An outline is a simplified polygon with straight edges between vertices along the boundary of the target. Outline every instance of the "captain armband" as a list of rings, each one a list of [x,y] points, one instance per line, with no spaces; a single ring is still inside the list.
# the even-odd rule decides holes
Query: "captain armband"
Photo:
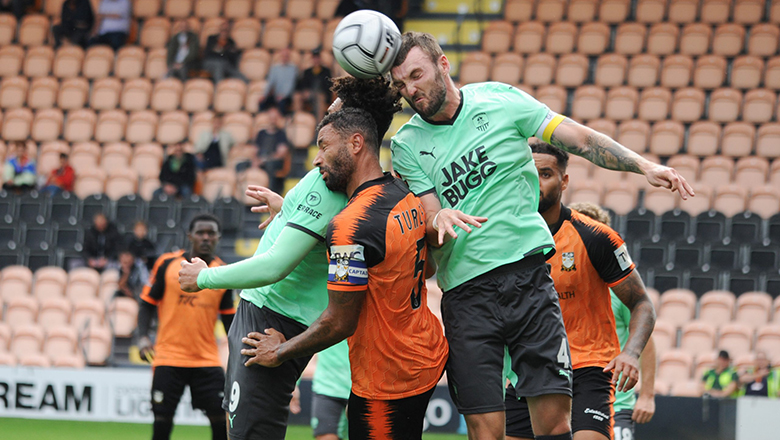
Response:
[[[547,115],[538,129],[535,135],[537,138],[541,139],[545,142],[550,143],[552,134],[559,124],[565,120],[566,116],[561,115],[554,112],[549,109]]]

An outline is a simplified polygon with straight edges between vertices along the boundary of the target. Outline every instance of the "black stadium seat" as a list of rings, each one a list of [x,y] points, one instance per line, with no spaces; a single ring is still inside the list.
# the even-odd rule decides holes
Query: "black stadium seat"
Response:
[[[735,244],[712,244],[705,252],[705,264],[708,264],[711,269],[716,270],[731,270],[739,268],[741,264],[740,253],[740,247]]]
[[[80,220],[80,212],[79,205],[80,201],[73,193],[67,192],[62,192],[49,198],[49,216],[52,221],[61,224],[77,225]]]
[[[722,213],[712,210],[699,214],[696,219],[695,240],[700,241],[709,242],[722,241],[726,232],[726,218]]]
[[[189,223],[196,215],[209,212],[210,208],[210,204],[204,198],[197,195],[193,195],[190,197],[182,200],[180,211],[180,223],[184,229],[189,228]]]
[[[700,268],[704,261],[704,244],[700,242],[689,243],[682,241],[671,242],[670,249],[670,253],[669,262],[672,263],[673,267],[682,268],[692,268],[690,267]]]
[[[760,216],[748,211],[747,211],[734,215],[730,220],[727,235],[734,243],[747,243],[760,240],[761,238],[762,220]]]
[[[17,199],[17,210],[14,216],[15,219],[23,221],[29,225],[34,224],[43,225],[46,221],[47,217],[47,205],[45,196],[44,196],[36,191],[32,191]]]
[[[105,214],[107,218],[110,216],[110,201],[107,196],[100,194],[94,194],[87,197],[82,201],[81,208],[81,220],[83,225],[91,225],[93,218],[97,213],[101,213]]]
[[[140,220],[146,221],[147,202],[139,196],[135,194],[131,194],[121,197],[116,203],[114,215],[114,220],[117,225],[123,227],[120,229],[127,231],[131,231],[135,223]]]
[[[652,237],[655,233],[655,228],[656,216],[652,212],[642,208],[634,209],[626,215],[625,226],[625,239],[629,241],[638,240],[643,240]]]
[[[690,228],[691,218],[688,213],[679,209],[674,209],[674,210],[666,212],[660,216],[659,234],[662,240],[686,240],[690,234]]]
[[[687,287],[699,296],[709,291],[719,289],[719,284],[720,274],[716,271],[704,271],[699,268],[693,268],[688,271],[687,278]]]
[[[737,295],[739,295],[745,292],[755,291],[759,290],[759,273],[755,272],[745,271],[737,269],[723,274],[727,281],[724,286],[725,289],[730,291]]]

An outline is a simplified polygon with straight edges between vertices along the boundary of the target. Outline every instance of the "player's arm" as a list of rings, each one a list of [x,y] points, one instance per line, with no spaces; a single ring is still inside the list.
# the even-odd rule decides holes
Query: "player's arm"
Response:
[[[186,291],[197,291],[203,289],[244,289],[255,288],[275,283],[283,279],[292,272],[310,251],[315,247],[319,240],[315,237],[308,233],[289,225],[284,227],[272,246],[265,252],[245,260],[221,267],[209,268],[202,260],[195,258],[192,263],[182,262],[182,269],[179,273],[179,279],[182,289]]]
[[[627,391],[634,387],[638,379],[639,358],[649,339],[655,324],[656,315],[651,301],[647,295],[645,287],[639,274],[634,270],[627,276],[612,288],[616,295],[630,311],[631,315],[629,323],[629,336],[622,352],[606,367],[605,371],[613,370],[613,381],[617,386],[618,391]],[[618,379],[622,372],[619,384]]]
[[[647,342],[640,358],[640,374],[641,388],[633,411],[632,420],[641,424],[649,422],[652,418],[655,412],[655,390],[656,358],[656,349],[652,336]]]
[[[439,247],[452,238],[457,238],[458,234],[455,230],[456,226],[468,233],[472,231],[469,225],[480,228],[481,224],[489,220],[485,217],[475,216],[466,214],[461,211],[447,208],[442,208],[440,201],[434,193],[430,192],[419,197],[426,214],[426,234],[428,243],[432,246]]]
[[[287,360],[312,355],[329,347],[352,335],[355,331],[367,292],[366,288],[346,291],[328,289],[329,301],[328,307],[321,315],[307,330],[288,341],[282,334],[273,328],[265,329],[265,334],[254,331],[241,340],[252,348],[241,349],[241,354],[250,358],[244,365],[249,366],[255,364],[271,367],[275,367]]]
[[[672,168],[653,163],[607,136],[561,115],[554,115],[550,120],[549,124],[558,124],[550,130],[541,130],[544,140],[557,147],[584,158],[601,167],[619,171],[627,171],[645,175],[650,185],[663,187],[679,192],[683,200],[694,195],[693,187],[676,171]]]

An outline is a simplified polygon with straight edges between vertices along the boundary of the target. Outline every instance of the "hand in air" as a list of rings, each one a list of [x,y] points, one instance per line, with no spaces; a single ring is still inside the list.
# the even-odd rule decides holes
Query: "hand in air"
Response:
[[[255,364],[267,367],[275,367],[281,364],[277,356],[277,351],[280,345],[286,341],[286,339],[283,334],[272,328],[267,328],[264,334],[257,332],[252,332],[242,339],[242,342],[253,348],[245,348],[241,350],[241,354],[250,358],[244,365],[248,367]]]
[[[281,211],[283,202],[283,197],[267,188],[262,186],[253,185],[249,185],[245,193],[248,196],[264,204],[265,205],[252,207],[250,211],[257,213],[269,213],[269,217],[257,227],[262,230],[266,228],[277,214]]]
[[[686,200],[690,197],[696,196],[691,186],[681,174],[673,168],[655,164],[654,166],[645,172],[646,178],[651,185],[658,187],[663,187],[669,189],[673,192],[678,191],[682,199]]]

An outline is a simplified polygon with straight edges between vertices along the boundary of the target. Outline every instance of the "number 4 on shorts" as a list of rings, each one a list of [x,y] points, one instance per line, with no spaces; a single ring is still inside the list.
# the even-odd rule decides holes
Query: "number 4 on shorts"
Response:
[[[564,368],[568,369],[570,366],[570,360],[567,341],[566,338],[562,338],[560,347],[557,356],[557,361],[562,364]]]

